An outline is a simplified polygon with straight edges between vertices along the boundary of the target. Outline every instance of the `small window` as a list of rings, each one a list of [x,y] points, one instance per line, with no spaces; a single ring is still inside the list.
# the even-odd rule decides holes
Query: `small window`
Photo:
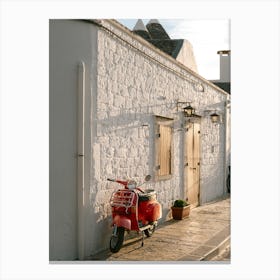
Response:
[[[163,179],[169,179],[172,175],[173,163],[172,134],[173,136],[172,130],[173,120],[171,119],[160,117],[156,117],[155,136],[155,140],[156,162],[156,179],[160,180]]]

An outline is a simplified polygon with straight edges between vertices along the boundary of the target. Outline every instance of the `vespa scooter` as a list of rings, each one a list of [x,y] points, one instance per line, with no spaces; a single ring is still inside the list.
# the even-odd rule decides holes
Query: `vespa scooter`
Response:
[[[119,251],[124,241],[124,234],[126,230],[128,231],[134,230],[142,234],[142,247],[144,244],[144,234],[149,238],[155,230],[158,221],[162,215],[162,211],[160,203],[157,202],[156,197],[156,192],[150,189],[143,191],[140,187],[142,184],[138,185],[134,180],[125,181],[107,178],[108,181],[115,182],[123,185],[124,189],[119,189],[113,193],[110,202],[112,210],[112,220],[113,232],[110,241],[110,248],[111,252],[115,253]],[[144,183],[150,180],[152,176],[146,175]]]

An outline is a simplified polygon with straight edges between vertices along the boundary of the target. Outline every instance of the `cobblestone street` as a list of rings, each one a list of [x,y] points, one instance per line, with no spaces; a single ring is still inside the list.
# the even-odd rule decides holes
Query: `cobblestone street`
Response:
[[[190,217],[180,221],[171,220],[159,226],[151,238],[145,238],[143,247],[141,247],[141,234],[131,239],[127,237],[121,250],[117,253],[112,254],[109,250],[104,251],[89,258],[88,260],[101,261],[178,261],[209,261],[217,253],[220,245],[227,246],[230,241],[230,199],[226,199],[217,202],[192,209]],[[230,260],[230,257],[225,260]],[[224,256],[230,256],[229,254]]]

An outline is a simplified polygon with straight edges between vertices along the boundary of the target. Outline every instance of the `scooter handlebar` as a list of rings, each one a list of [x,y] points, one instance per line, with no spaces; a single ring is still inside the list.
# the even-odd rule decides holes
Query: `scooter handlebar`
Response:
[[[117,180],[108,178],[107,177],[107,181],[115,182]]]
[[[112,182],[116,182],[123,185],[127,188],[128,181],[124,181],[113,179],[107,178],[107,180]]]

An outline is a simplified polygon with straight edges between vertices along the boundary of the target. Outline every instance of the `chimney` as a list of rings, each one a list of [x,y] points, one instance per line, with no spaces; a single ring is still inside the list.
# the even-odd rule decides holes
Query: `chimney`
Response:
[[[222,50],[217,52],[220,56],[220,78],[219,82],[226,83],[230,83],[230,52],[231,54],[230,50]]]

